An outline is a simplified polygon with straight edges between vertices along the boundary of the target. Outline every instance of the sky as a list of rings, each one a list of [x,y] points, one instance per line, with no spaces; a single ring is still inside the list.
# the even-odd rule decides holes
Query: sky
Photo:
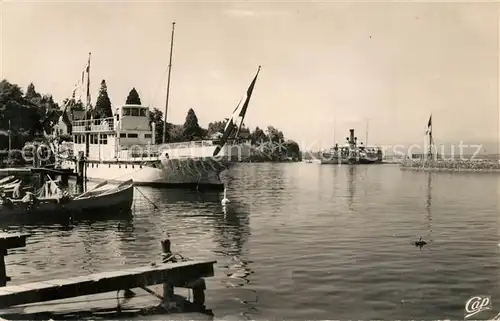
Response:
[[[330,146],[336,141],[344,141],[349,128],[354,128],[359,139],[365,140],[367,124],[370,144],[418,143],[422,141],[429,115],[433,114],[433,133],[436,142],[464,141],[464,143],[499,142],[499,50],[498,3],[367,2],[257,1],[180,2],[30,1],[4,1],[0,3],[1,24],[0,73],[2,77],[25,88],[32,81],[40,93],[51,93],[58,102],[69,96],[91,53],[91,91],[94,104],[101,80],[105,78],[113,108],[123,104],[130,89],[135,86],[144,104],[164,110],[172,23],[176,21],[168,120],[179,124],[183,123],[189,107],[194,109],[201,125],[228,117],[247,89],[258,67],[262,66],[249,107],[245,123],[251,127],[273,125],[284,132],[285,136],[311,148]]]

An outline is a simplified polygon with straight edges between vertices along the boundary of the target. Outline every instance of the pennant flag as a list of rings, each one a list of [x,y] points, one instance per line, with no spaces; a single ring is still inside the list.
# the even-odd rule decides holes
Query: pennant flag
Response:
[[[75,99],[76,92],[79,87],[79,83],[77,82],[74,87],[72,93],[72,99]]]
[[[425,134],[427,135],[430,134],[431,136],[432,132],[432,114],[431,114],[429,119],[428,122]]]
[[[239,118],[238,130],[236,136],[239,132],[242,126],[244,118],[246,114],[250,99],[254,89],[257,78],[261,68],[261,66],[259,66],[256,74],[248,89],[245,97],[245,101],[242,107],[238,116]]]
[[[256,74],[247,91],[245,96],[241,99],[230,118],[226,124],[224,132],[222,137],[219,141],[218,147],[214,150],[213,156],[217,156],[220,151],[227,141],[230,136],[233,132],[235,127],[238,126],[237,130],[236,135],[238,135],[242,125],[250,100],[261,66],[259,66]],[[244,101],[243,105],[240,104]],[[237,113],[238,109],[240,111]]]
[[[242,99],[240,99],[230,118],[227,120],[226,125],[224,131],[229,130],[227,129],[231,127],[229,126],[234,126],[237,115],[237,110],[239,109]]]
[[[90,74],[89,76],[90,68],[90,61],[91,55],[89,52],[89,57],[88,62],[86,67],[87,79],[87,102],[89,105],[91,100],[90,91],[90,83],[89,85],[90,79]]]

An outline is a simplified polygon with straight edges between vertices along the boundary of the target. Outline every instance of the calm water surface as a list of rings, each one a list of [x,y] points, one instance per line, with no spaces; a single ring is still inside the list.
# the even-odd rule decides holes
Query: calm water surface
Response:
[[[17,250],[7,257],[8,273],[16,283],[72,276],[145,264],[160,260],[160,240],[169,233],[175,251],[194,259],[217,259],[216,277],[207,279],[207,308],[213,309],[216,318],[251,319],[463,319],[464,302],[473,295],[491,294],[494,311],[500,310],[500,274],[499,219],[498,194],[500,175],[402,172],[394,165],[354,167],[297,163],[293,164],[245,164],[234,169],[227,177],[229,186],[227,194],[231,202],[225,211],[220,204],[221,194],[139,188],[143,193],[162,209],[156,210],[137,192],[135,196],[135,210],[128,219],[104,218],[100,221],[78,222],[71,226],[52,225],[22,226],[14,222],[2,222],[0,227],[33,233],[26,248]],[[420,250],[410,244],[421,236],[430,244]]]

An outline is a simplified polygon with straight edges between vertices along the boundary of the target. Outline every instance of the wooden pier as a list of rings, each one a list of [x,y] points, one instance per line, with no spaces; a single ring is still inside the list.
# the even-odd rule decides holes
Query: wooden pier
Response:
[[[9,249],[25,247],[26,245],[26,238],[30,236],[29,234],[9,233],[0,233],[0,287],[4,287],[7,282],[11,280],[6,274],[5,256],[7,256]]]
[[[158,284],[166,284],[170,287],[191,287],[190,283],[204,277],[210,277],[214,275],[213,265],[214,261],[189,261],[177,263],[169,263],[130,269],[126,270],[92,274],[84,276],[65,279],[59,279],[13,286],[8,286],[0,288],[0,308],[4,308],[12,306],[48,301],[65,299],[80,296],[145,287]],[[172,293],[164,293],[163,298],[167,300],[174,294],[172,289]],[[198,302],[197,303],[204,304],[204,302]]]
[[[67,299],[97,295],[115,292],[123,293],[124,297],[132,297],[136,294],[129,289],[142,289],[150,295],[160,300],[163,311],[173,311],[177,308],[181,308],[179,304],[183,306],[187,303],[190,309],[205,311],[205,297],[204,292],[206,288],[204,278],[214,276],[214,265],[217,261],[185,261],[177,262],[170,250],[170,241],[166,240],[161,242],[164,254],[162,263],[153,263],[148,266],[132,268],[118,271],[113,271],[63,279],[57,279],[25,284],[0,287],[0,309],[10,310],[48,301],[63,301]],[[174,287],[192,289],[192,303],[184,299],[179,301],[179,296],[174,294]],[[163,295],[159,294],[147,286],[163,285]],[[9,311],[2,311],[0,315],[10,314]],[[22,242],[12,244],[23,245]]]

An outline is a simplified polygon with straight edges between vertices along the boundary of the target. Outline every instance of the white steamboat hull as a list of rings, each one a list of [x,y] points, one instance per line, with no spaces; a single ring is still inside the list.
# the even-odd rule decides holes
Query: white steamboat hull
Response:
[[[133,162],[122,163],[114,162],[88,162],[86,165],[86,176],[89,181],[106,181],[112,183],[120,183],[132,179],[135,185],[144,186],[185,187],[213,187],[220,188],[224,186],[219,177],[221,172],[231,167],[232,162],[222,162],[213,160],[209,159],[184,159],[164,160],[155,163],[151,162]],[[62,164],[62,167],[70,167],[74,168],[74,162],[67,161]]]

